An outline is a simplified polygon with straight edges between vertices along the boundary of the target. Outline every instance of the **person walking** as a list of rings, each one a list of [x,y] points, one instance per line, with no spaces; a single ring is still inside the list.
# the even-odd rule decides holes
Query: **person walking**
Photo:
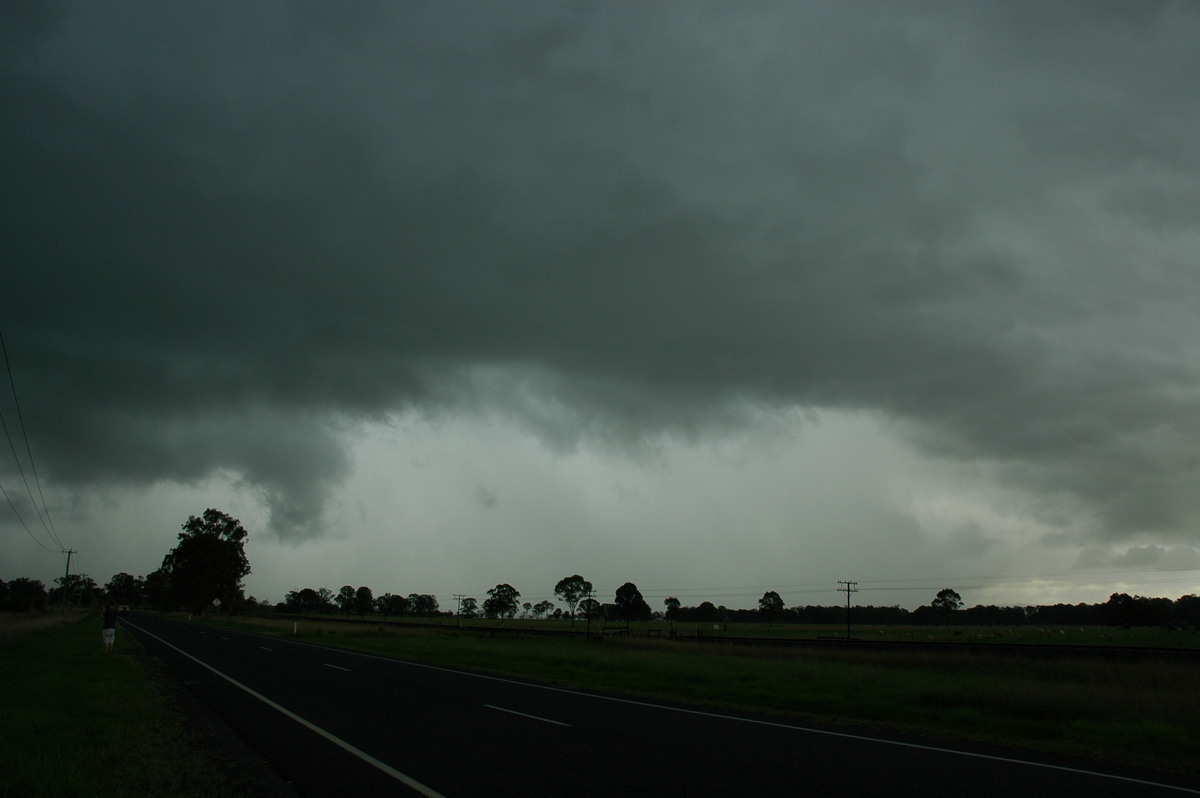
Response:
[[[104,610],[103,615],[102,641],[105,655],[111,655],[115,640],[115,636],[118,614],[117,608],[112,600],[109,600]]]

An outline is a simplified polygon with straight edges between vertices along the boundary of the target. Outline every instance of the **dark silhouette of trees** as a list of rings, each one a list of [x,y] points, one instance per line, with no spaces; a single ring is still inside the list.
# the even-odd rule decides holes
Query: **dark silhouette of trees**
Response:
[[[108,597],[118,604],[139,605],[144,602],[145,582],[141,577],[136,577],[124,572],[113,575],[109,582],[105,585],[104,590]]]
[[[374,602],[376,610],[384,615],[385,621],[388,616],[401,616],[407,611],[408,605],[408,600],[403,596],[393,594],[389,592],[375,598]]]
[[[960,595],[954,590],[950,588],[944,588],[938,592],[936,596],[931,603],[931,608],[948,623],[952,614],[963,606],[963,601]]]
[[[355,588],[351,585],[344,585],[339,590],[338,594],[334,600],[342,614],[351,614],[356,606]]]
[[[965,609],[960,594],[946,587],[928,604],[910,611],[900,606],[854,606],[849,611],[854,625],[938,624],[949,623],[985,626],[1010,626],[1036,624],[1044,626],[1159,626],[1200,630],[1200,596],[1186,595],[1174,600],[1113,593],[1105,604],[1061,604],[1033,606],[979,605]],[[653,616],[679,622],[794,623],[832,625],[846,622],[845,608],[837,605],[784,607],[776,591],[766,591],[756,608],[731,609],[706,601],[697,606],[683,606],[675,596],[664,600],[665,614],[653,614],[633,582],[620,587],[612,604],[602,604],[590,596],[578,599],[573,612],[556,609],[550,600],[529,604],[525,612],[532,617],[644,620]],[[436,596],[415,593],[406,597],[390,594],[372,598],[369,610],[358,604],[362,587],[355,591],[351,612],[378,612],[386,616],[432,616],[439,613]],[[307,588],[289,592],[275,610],[307,614],[336,611],[331,590]],[[153,606],[163,606],[156,597],[166,590],[167,577],[160,569],[143,579],[117,573],[106,588],[114,597],[128,586],[141,583],[141,594]],[[488,591],[489,598],[483,602],[482,613],[491,618],[513,618],[520,610],[519,593],[509,585],[501,584]],[[9,595],[12,585],[23,586],[32,580],[15,580],[7,585],[0,580],[0,608],[24,606],[27,602]],[[474,598],[466,598],[459,606],[461,617],[476,617],[481,608]],[[44,607],[48,600],[44,592],[37,606]],[[587,585],[578,574],[559,582],[577,579]],[[556,594],[567,601],[556,585]]]
[[[1102,609],[1106,625],[1125,627],[1166,625],[1170,620],[1173,608],[1170,600],[1163,598],[1148,598],[1140,596],[1130,596],[1124,593],[1113,593]]]
[[[298,591],[288,592],[285,596],[284,603],[290,612],[301,614],[316,614],[322,611],[322,598],[318,591],[311,588],[305,588]]]
[[[372,611],[374,604],[374,599],[372,590],[366,586],[361,586],[354,592],[355,601],[354,606],[357,612],[361,617]]]
[[[68,574],[54,580],[58,586],[50,591],[47,598],[48,603],[56,606],[63,605],[65,596],[66,603],[76,606],[85,607],[90,607],[102,597],[103,592],[92,577],[86,574]]]
[[[431,617],[438,612],[439,606],[436,596],[429,594],[419,594],[413,593],[408,596],[408,613],[423,617]]]
[[[1200,596],[1194,595],[1183,595],[1175,601],[1171,620],[1181,628],[1200,630]]]
[[[602,604],[594,598],[588,597],[579,602],[578,609],[579,613],[585,620],[599,620],[601,617]]]
[[[589,595],[594,587],[578,573],[559,580],[553,591],[567,606],[573,620],[576,608],[581,600]]]
[[[502,583],[487,591],[489,598],[484,600],[483,605],[485,616],[489,618],[513,618],[518,608],[518,600],[520,593],[510,585]]]
[[[208,508],[200,519],[191,515],[182,526],[178,545],[165,556],[161,569],[169,581],[171,595],[175,602],[197,613],[203,612],[217,602],[224,607],[231,607],[244,598],[242,579],[252,571],[244,550],[244,543],[248,533],[238,520],[220,511]]]
[[[767,620],[769,625],[771,625],[782,616],[784,609],[784,602],[777,592],[773,591],[767,591],[759,601],[758,605],[760,614]]]
[[[651,609],[634,583],[626,582],[616,590],[614,601],[618,618],[623,620],[630,621],[646,620],[650,618]]]
[[[44,583],[39,580],[22,577],[18,577],[7,583],[7,610],[21,612],[31,612],[45,609],[47,600],[47,594]]]

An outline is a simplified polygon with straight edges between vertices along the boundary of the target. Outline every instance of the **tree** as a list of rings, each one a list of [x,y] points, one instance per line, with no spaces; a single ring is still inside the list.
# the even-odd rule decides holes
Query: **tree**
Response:
[[[782,615],[784,608],[784,602],[776,591],[767,591],[759,601],[759,611],[767,620],[770,626],[776,619]]]
[[[930,605],[933,610],[944,616],[946,622],[948,623],[952,613],[963,606],[963,601],[961,597],[957,592],[950,588],[944,588],[938,592],[935,598]]]
[[[716,619],[718,614],[717,608],[709,601],[704,601],[696,609],[696,619],[701,622],[708,622]]]
[[[509,584],[498,584],[497,586],[487,591],[489,598],[483,601],[483,608],[487,618],[512,618],[518,608],[517,598],[521,595]]]
[[[155,609],[168,609],[171,604],[171,585],[170,578],[160,567],[146,575],[144,582],[144,595],[149,606]]]
[[[384,615],[385,621],[388,615],[399,616],[404,614],[408,607],[408,601],[405,597],[388,592],[374,599],[374,603],[377,610]]]
[[[77,606],[84,607],[90,607],[94,601],[100,597],[102,592],[95,580],[86,574],[70,574],[55,578],[58,587],[51,590],[48,597],[49,602],[56,605],[62,604],[65,596],[67,601]]]
[[[427,617],[433,616],[438,611],[439,605],[435,595],[427,594],[415,594],[408,595],[409,612],[415,615]]]
[[[41,581],[23,577],[19,577],[8,582],[8,602],[7,609],[20,612],[28,612],[45,609],[47,597],[45,586]]]
[[[634,583],[626,582],[617,589],[614,601],[619,618],[629,621],[649,619],[651,610]]]
[[[581,600],[591,594],[593,587],[591,583],[578,574],[562,578],[555,587],[554,592],[568,607],[572,620],[574,617],[576,608]]]
[[[533,610],[535,617],[540,618],[546,617],[554,608],[554,604],[548,600],[544,600],[533,606]]]
[[[178,545],[164,557],[162,570],[169,580],[171,593],[175,601],[197,613],[202,612],[218,600],[223,606],[229,606],[242,597],[242,579],[252,571],[244,551],[244,543],[248,533],[238,520],[220,511],[208,508],[200,519],[191,515],[182,526]]]
[[[125,572],[122,572],[114,575],[110,581],[106,584],[104,589],[107,595],[116,603],[120,604],[137,605],[142,603],[145,586],[144,580],[139,577],[135,577]]]
[[[373,600],[374,602],[372,590],[366,586],[360,586],[355,592],[355,608],[360,616],[364,616],[373,609]]]
[[[475,618],[477,614],[478,610],[477,600],[473,597],[465,597],[461,602],[459,612],[459,616],[466,618]]]
[[[601,610],[602,606],[600,602],[593,598],[589,597],[584,599],[579,603],[578,607],[580,615],[588,620],[598,620],[601,616]]]
[[[350,614],[353,610],[356,604],[355,590],[353,586],[349,585],[343,585],[340,589],[335,599],[341,613],[344,614]]]
[[[676,597],[669,597],[664,600],[664,604],[666,608],[665,613],[665,618],[669,621],[674,621],[677,617],[679,615],[681,604],[680,600]]]

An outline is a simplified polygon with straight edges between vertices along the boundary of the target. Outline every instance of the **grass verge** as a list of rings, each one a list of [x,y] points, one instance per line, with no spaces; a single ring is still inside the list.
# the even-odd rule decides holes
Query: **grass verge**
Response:
[[[130,633],[119,631],[115,654],[102,655],[99,621],[93,616],[80,621],[34,632],[0,644],[0,775],[0,796],[47,797],[76,796],[192,796],[240,798],[256,794],[254,786],[240,780],[197,746],[186,730],[182,712],[173,705],[149,670],[155,667]]]

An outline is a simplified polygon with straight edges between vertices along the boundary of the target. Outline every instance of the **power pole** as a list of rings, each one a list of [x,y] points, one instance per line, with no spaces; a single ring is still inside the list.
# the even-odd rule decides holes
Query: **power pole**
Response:
[[[591,603],[588,606],[588,611],[585,613],[586,623],[585,637],[589,642],[590,640]],[[588,590],[584,596],[584,600],[591,600],[595,594],[594,590]]]
[[[66,568],[62,585],[63,600],[61,614],[65,614],[67,599],[67,593],[69,577],[69,569],[71,554],[78,553],[77,550],[65,550],[61,553],[67,554]]]
[[[461,629],[461,622],[462,618],[461,613],[461,605],[464,598],[466,597],[465,594],[453,594],[453,598],[457,600],[458,604],[458,609],[456,613],[458,620],[458,628]]]
[[[843,586],[839,588],[839,592],[845,592],[846,596],[846,639],[850,640],[850,609],[851,593],[858,592],[857,581],[838,580],[838,584]]]

